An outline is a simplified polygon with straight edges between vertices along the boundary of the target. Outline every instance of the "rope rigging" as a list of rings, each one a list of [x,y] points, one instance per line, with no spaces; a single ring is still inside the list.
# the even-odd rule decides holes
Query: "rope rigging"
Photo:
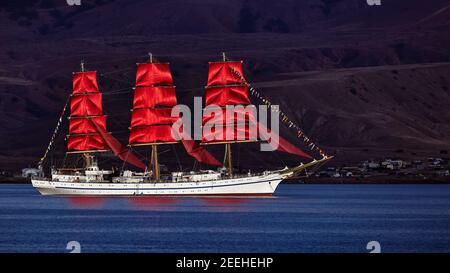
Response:
[[[271,108],[272,103],[270,100],[263,96],[249,83],[245,79],[238,71],[230,67],[230,71],[244,83],[249,89],[251,95],[266,105],[272,111],[276,111],[279,113],[281,121],[290,128],[296,129],[297,138],[301,139],[308,148],[312,151],[316,151],[324,158],[328,157],[326,153],[315,143],[310,140],[310,139],[297,124],[288,117],[282,110]],[[107,96],[111,95],[126,94],[132,93],[133,91],[132,83],[128,80],[118,79],[109,75],[119,73],[119,77],[120,75],[130,78],[123,73],[132,69],[125,69],[115,70],[100,74],[101,77],[119,82],[127,85],[127,87],[116,89],[106,92],[102,92],[102,94]],[[67,99],[54,131],[46,150],[44,154],[38,163],[40,167],[45,161],[52,148],[58,133],[65,114],[69,105],[71,96],[70,95]],[[124,125],[125,127],[128,125],[118,119],[112,119],[120,126]],[[175,149],[174,151],[178,164],[181,170],[181,165],[178,156]],[[193,168],[194,169],[199,166],[195,160]],[[124,133],[129,131],[122,130],[115,133]],[[120,116],[120,114],[114,114],[114,116]],[[192,88],[193,90],[198,88]]]
[[[38,166],[42,166],[47,156],[51,149],[57,135],[64,116],[68,105],[69,105],[70,100],[70,96],[69,96],[66,101],[65,105],[60,116],[54,131],[50,141],[44,154],[41,158],[38,164]]]
[[[297,138],[302,139],[305,144],[311,151],[316,151],[324,158],[328,157],[324,150],[320,148],[317,144],[311,141],[299,126],[294,121],[290,120],[288,116],[281,110],[277,109],[271,109],[272,102],[268,99],[260,94],[254,87],[250,85],[240,73],[236,70],[230,67],[230,71],[244,83],[249,89],[252,95],[265,104],[266,104],[271,111],[275,111],[279,113],[282,122],[290,128],[296,129],[297,134]]]

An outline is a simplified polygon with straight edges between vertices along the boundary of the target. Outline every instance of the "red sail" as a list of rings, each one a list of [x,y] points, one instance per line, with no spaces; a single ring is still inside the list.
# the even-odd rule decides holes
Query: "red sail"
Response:
[[[299,148],[293,145],[286,140],[280,136],[279,137],[279,144],[277,150],[279,151],[288,153],[302,157],[310,159],[312,159],[312,156],[311,156]]]
[[[177,103],[175,88],[174,86],[158,86],[156,87],[140,87],[135,89],[134,99],[133,104],[133,109],[140,108],[146,108],[158,106],[174,107]]]
[[[239,75],[244,75],[242,67],[242,61],[227,61],[225,62],[210,62],[209,65],[208,82],[208,86],[213,85],[221,85],[238,84],[236,83],[242,84],[245,82],[232,72],[233,69],[241,74]]]
[[[253,111],[246,111],[239,107],[234,109],[231,115],[227,116],[227,110],[223,107],[220,114],[213,112],[208,114],[204,113],[202,121],[203,122],[202,135],[202,142],[211,144],[228,142],[257,141],[258,133],[256,123],[256,118]]]
[[[231,116],[226,116],[226,106],[230,106],[238,105],[245,106],[251,104],[248,92],[248,88],[243,79],[235,74],[233,70],[239,72],[240,75],[243,75],[242,61],[226,61],[222,62],[209,62],[208,84],[205,94],[206,106],[211,106],[213,105],[222,107],[223,115],[216,116],[214,112],[204,111],[203,116],[203,130],[202,143],[222,143],[244,141],[256,141],[251,133],[250,120],[255,120],[254,113],[241,115],[235,114]],[[234,129],[227,129],[223,126],[234,123]],[[216,129],[212,130],[204,130],[215,124]],[[238,107],[235,112],[242,112]],[[228,135],[224,133],[228,131]],[[241,136],[245,136],[244,140]]]
[[[279,135],[278,147],[276,147],[274,142],[268,142],[270,145],[278,151],[284,152],[303,157],[310,159],[312,159],[312,157],[308,154],[299,148],[293,145],[286,140],[280,136]],[[261,130],[259,133],[260,137],[262,140],[267,140],[267,142],[270,138],[270,132],[272,132],[263,125],[259,123],[258,126],[259,126]]]
[[[183,130],[183,126],[181,126],[180,131],[175,131],[174,129],[173,133],[178,137],[176,138],[181,138],[181,141],[187,153],[201,163],[214,166],[223,166],[223,164],[216,159],[212,154],[207,151],[204,147],[200,145],[195,141],[190,139],[191,137],[187,135],[185,135],[187,133]],[[184,134],[182,137],[180,134]]]
[[[169,142],[177,141],[172,137],[171,130],[171,126],[178,118],[171,118],[171,110],[177,103],[175,89],[169,67],[169,63],[149,63],[145,64],[138,64],[136,79],[136,86],[134,95],[130,134],[129,141],[130,144],[151,144]]]
[[[234,86],[215,86],[207,88],[205,97],[206,101],[206,105],[216,105],[220,106],[233,105],[246,105],[251,104],[248,94],[248,87],[244,85],[238,85]]]
[[[205,148],[201,146],[193,140],[182,140],[182,143],[187,153],[198,161],[202,163],[214,166],[222,166],[224,165],[220,162],[209,153]]]
[[[202,122],[203,126],[202,142],[206,144],[235,142],[244,141],[269,140],[270,134],[263,130],[259,132],[258,127],[268,130],[263,125],[258,124],[253,112],[245,112],[242,116],[243,110],[238,110],[242,115],[226,116],[225,106],[230,105],[247,105],[251,104],[248,92],[248,87],[243,75],[242,61],[225,61],[221,62],[213,62],[209,63],[208,83],[205,96],[206,100],[206,106],[215,105],[222,107],[222,114],[216,115],[214,111],[204,111]],[[283,138],[279,136],[279,141],[276,150],[308,158],[312,157]],[[276,144],[274,142],[270,142],[271,146]],[[230,124],[234,126],[230,129]]]
[[[167,124],[170,125],[177,121],[178,117],[171,117],[171,108],[142,108],[133,110],[132,114],[131,127],[159,125]]]
[[[86,135],[69,135],[68,141],[67,146],[68,144],[68,150],[71,151],[89,151],[102,150],[107,149],[107,146],[104,141],[102,137],[98,134],[90,134]]]
[[[106,116],[97,116],[99,117],[87,118],[71,118],[69,124],[69,134],[84,134],[95,133],[98,131],[97,126],[103,129],[104,130],[106,130]]]
[[[104,127],[94,121],[94,119],[89,119],[92,123],[92,124],[108,146],[116,156],[122,160],[131,164],[137,167],[145,170],[146,167],[144,163],[139,160],[132,152],[119,142],[119,141],[106,131]]]
[[[251,112],[251,109],[246,110],[240,107],[236,107],[232,110],[228,110],[233,115],[227,116],[227,108],[221,108],[221,114],[216,113],[215,111],[207,113],[205,111],[202,119],[202,123],[205,127],[205,125],[220,124],[220,125],[227,124],[248,124],[252,122],[256,122],[256,116],[255,118],[256,110]]]
[[[102,115],[102,95],[99,93],[94,93],[92,94],[86,94],[72,95],[71,100],[71,117],[97,116]]]
[[[136,76],[136,87],[148,87],[156,85],[173,85],[173,81],[172,77],[168,63],[145,63],[141,64],[138,64]]]
[[[248,125],[237,126],[237,125],[233,128],[229,126],[227,127],[223,126],[203,127],[202,142],[205,143],[212,144],[215,142],[223,143],[232,140],[233,142],[256,141],[258,140],[257,136],[258,136],[256,125],[252,127]]]
[[[123,160],[140,168],[145,169],[145,165],[133,154],[116,139],[106,130],[106,116],[103,115],[102,106],[102,96],[98,88],[96,76],[96,72],[80,72],[73,74],[73,92],[70,105],[71,111],[69,126],[69,133],[67,146],[69,151],[95,151],[112,150],[114,154]]]
[[[106,129],[106,118],[103,114],[102,107],[102,96],[99,91],[96,76],[96,72],[78,72],[73,74],[73,92],[70,105],[71,111],[69,127],[69,133],[67,147],[69,151],[91,151],[104,150],[108,149],[107,145],[99,134],[94,125],[97,124],[98,126]],[[92,117],[92,121],[88,120]]]
[[[78,72],[73,74],[73,94],[82,93],[99,92],[99,90],[96,76],[96,72],[92,71],[93,72]]]
[[[136,79],[136,85],[133,103],[133,109],[129,142],[131,144],[146,144],[176,142],[176,140],[173,136],[172,125],[179,118],[172,118],[171,113],[172,107],[176,106],[177,102],[175,89],[170,71],[169,64],[159,63],[149,63],[147,64],[138,64]],[[182,142],[187,153],[195,158],[200,162],[211,165],[221,166],[221,163],[216,160],[208,151],[191,140],[185,140],[182,137]]]
[[[172,136],[172,125],[156,125],[158,126],[138,127],[132,127],[130,132],[129,143],[132,144],[150,143],[167,142],[177,142]]]

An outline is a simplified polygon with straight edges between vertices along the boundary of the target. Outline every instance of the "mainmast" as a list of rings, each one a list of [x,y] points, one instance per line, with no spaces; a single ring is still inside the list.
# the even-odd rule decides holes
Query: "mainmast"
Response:
[[[83,167],[86,169],[92,166],[93,164],[94,159],[93,156],[88,153],[83,153],[83,157],[84,163]],[[81,60],[80,65],[80,72],[85,72],[84,61],[85,60]]]
[[[242,61],[229,61],[223,51],[222,56],[222,61],[209,63],[208,83],[206,87],[205,96],[206,101],[205,106],[219,106],[222,113],[219,118],[214,114],[203,114],[203,127],[202,144],[206,145],[213,144],[225,144],[225,154],[224,163],[227,167],[229,176],[233,176],[232,145],[234,143],[258,141],[249,137],[249,125],[251,120],[255,120],[253,114],[245,111],[238,113],[240,110],[234,109],[232,116],[227,117],[226,107],[239,105],[246,106],[251,104],[248,93],[248,87],[242,77],[238,77],[234,72],[238,72],[241,75],[243,75]],[[244,139],[240,138],[239,135],[245,135]],[[234,129],[228,131],[228,126]],[[205,129],[211,129],[211,131],[205,131]]]
[[[165,144],[174,144],[178,142],[172,137],[171,130],[171,126],[177,120],[171,116],[171,110],[177,104],[175,88],[168,63],[162,63],[154,62],[153,54],[149,53],[149,59],[147,63],[137,64],[136,81],[132,113],[129,142],[133,146],[151,146],[151,158],[150,162],[155,181],[160,181],[160,170],[158,156],[158,145]]]
[[[226,164],[228,171],[229,176],[232,177],[233,175],[233,163],[232,158],[231,143],[226,143],[225,146],[225,160],[224,164]],[[222,58],[223,62],[225,62],[227,61],[225,52],[222,52]]]
[[[69,119],[69,130],[67,146],[69,153],[75,153],[82,154],[85,168],[92,166],[93,162],[93,158],[92,153],[109,151],[109,147],[97,130],[97,127],[101,128],[106,131],[106,117],[103,113],[102,104],[102,95],[99,90],[97,80],[97,76],[95,71],[86,71],[83,59],[80,64],[80,72],[73,73],[73,90],[70,103],[71,113]]]
[[[155,180],[158,182],[160,181],[160,168],[158,160],[158,146],[154,144],[152,144],[151,147],[151,154],[150,167],[153,167],[153,172]],[[149,52],[148,54],[149,56],[149,63],[152,64],[153,62],[153,54]]]
[[[230,176],[233,176],[233,165],[232,158],[231,143],[226,143],[225,146],[225,154],[226,152],[225,159],[225,163],[228,169],[228,172]]]

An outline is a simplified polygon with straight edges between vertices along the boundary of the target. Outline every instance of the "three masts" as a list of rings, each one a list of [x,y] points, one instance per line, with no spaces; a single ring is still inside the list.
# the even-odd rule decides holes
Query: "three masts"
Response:
[[[98,173],[102,181],[91,182],[104,182],[104,175],[111,175],[111,172],[99,170],[93,155],[105,152],[112,152],[123,161],[145,170],[138,177],[131,172],[123,172],[121,179],[113,179],[109,182],[131,183],[158,182],[163,189],[158,190],[152,186],[149,194],[210,193],[214,194],[241,193],[257,194],[261,192],[271,194],[282,179],[292,176],[307,168],[321,164],[330,158],[324,158],[289,169],[265,173],[261,176],[249,176],[245,179],[238,178],[233,172],[232,143],[259,141],[250,135],[250,126],[258,122],[251,113],[239,114],[235,113],[227,117],[227,106],[250,106],[249,88],[243,76],[242,61],[229,61],[223,53],[221,61],[209,63],[208,82],[205,91],[205,108],[202,119],[202,139],[201,143],[188,139],[176,139],[171,130],[178,117],[172,117],[172,110],[177,104],[176,90],[169,64],[155,61],[153,55],[149,54],[148,63],[137,63],[136,79],[131,118],[128,146],[123,145],[107,131],[107,116],[103,114],[102,97],[97,81],[96,71],[86,71],[82,62],[81,71],[73,74],[73,90],[70,103],[69,132],[67,139],[68,153],[81,155],[84,160],[84,174],[79,171],[74,174],[63,175],[55,171],[52,179],[33,180],[33,185],[46,194],[61,194],[61,190],[56,190],[58,183],[73,183],[82,180],[88,183]],[[157,147],[161,145],[172,145],[180,143],[184,146],[187,153],[203,164],[215,166],[225,166],[226,171],[217,172],[213,171],[195,173],[191,172],[189,176],[174,172],[171,179],[162,180]],[[281,138],[278,150],[307,158],[311,157],[285,140]],[[223,165],[206,150],[206,145],[225,145],[225,155]],[[133,153],[131,149],[150,149],[151,153],[149,163],[145,164]],[[66,194],[104,194],[104,184],[99,184],[98,192],[85,189],[70,191]],[[128,183],[123,190],[123,194],[145,193],[136,183],[136,189]],[[182,181],[172,193],[166,189],[166,183]],[[187,182],[205,182],[204,188],[191,189]],[[205,109],[210,106],[219,107],[222,114],[218,115]],[[62,188],[77,188],[72,184],[63,184]],[[212,128],[203,129],[211,124],[217,124]],[[250,189],[248,185],[259,184]],[[91,174],[91,179],[83,179]]]

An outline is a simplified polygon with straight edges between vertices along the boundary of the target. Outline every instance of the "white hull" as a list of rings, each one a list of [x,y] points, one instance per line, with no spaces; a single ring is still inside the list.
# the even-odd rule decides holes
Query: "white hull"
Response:
[[[65,182],[53,181],[36,178],[32,180],[33,186],[43,195],[92,196],[180,196],[227,195],[241,196],[252,195],[257,196],[272,195],[281,181],[285,177],[279,173],[273,173],[264,175],[243,177],[228,179],[215,180],[198,182],[170,182],[164,183],[160,182],[156,183],[130,182],[132,183],[108,182]]]

